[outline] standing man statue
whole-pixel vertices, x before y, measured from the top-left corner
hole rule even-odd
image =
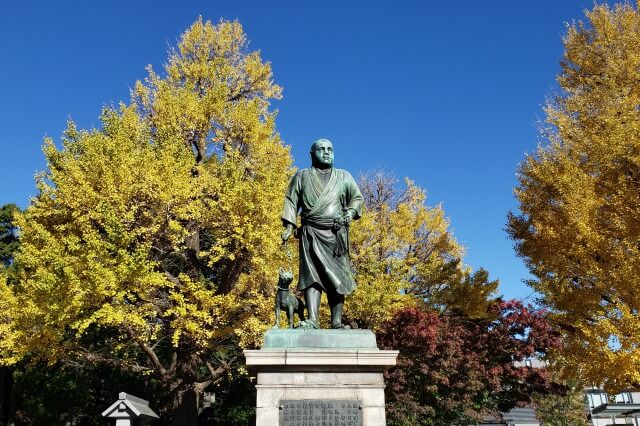
[[[360,218],[363,202],[363,198],[354,179],[347,171],[333,168],[334,153],[332,143],[326,139],[318,139],[311,148],[312,167],[298,171],[291,180],[285,196],[285,202],[282,216],[283,226],[282,239],[284,243],[294,234],[300,240],[299,249],[300,264],[298,289],[304,292],[309,318],[300,325],[306,328],[320,328],[318,314],[322,291],[326,291],[331,313],[331,325],[333,329],[350,328],[342,324],[342,314],[345,295],[352,293],[356,287],[350,264],[348,229],[350,221]],[[301,227],[296,230],[296,220],[299,212],[301,217]]]

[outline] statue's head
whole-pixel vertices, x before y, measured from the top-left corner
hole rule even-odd
[[[312,144],[310,153],[313,167],[323,169],[328,168],[333,166],[334,155],[332,143],[327,139],[319,139]]]

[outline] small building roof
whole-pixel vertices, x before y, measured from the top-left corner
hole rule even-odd
[[[119,399],[102,413],[102,417],[119,418],[134,418],[149,419],[153,418],[156,419],[160,417],[148,406],[149,402],[148,401],[123,392],[119,393]]]
[[[622,415],[620,416],[640,415],[640,404],[624,403],[611,403],[607,404],[602,404],[592,409],[591,414],[592,418],[604,417],[608,417]]]
[[[501,421],[492,417],[485,418],[481,425],[486,425],[507,426],[511,425],[522,426],[539,426],[540,424],[535,414],[535,410],[531,408],[514,408],[509,411],[501,413],[502,417]]]

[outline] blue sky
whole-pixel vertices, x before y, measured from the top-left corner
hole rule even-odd
[[[284,141],[290,145],[298,167],[307,167],[309,144],[322,136],[334,141],[337,166],[357,173],[382,167],[401,178],[407,176],[428,191],[428,205],[442,203],[456,237],[467,248],[466,263],[475,268],[484,267],[501,282],[499,291],[507,297],[526,298],[532,291],[521,282],[529,276],[521,260],[517,258],[504,231],[507,212],[518,208],[512,193],[517,165],[539,142],[536,123],[544,117],[542,106],[555,87],[566,23],[583,18],[585,9],[594,6],[592,0],[450,1],[244,1],[93,1],[3,1],[0,6],[0,155],[0,204],[14,202],[24,207],[35,192],[33,175],[45,167],[41,148],[43,136],[58,140],[70,116],[83,128],[97,126],[101,106],[128,100],[133,82],[145,76],[145,66],[150,63],[159,71],[170,45],[175,45],[180,34],[199,16],[215,22],[222,18],[241,21],[254,49],[261,50],[263,58],[272,62],[276,82],[284,87],[284,98],[273,105],[279,112],[277,127]]]

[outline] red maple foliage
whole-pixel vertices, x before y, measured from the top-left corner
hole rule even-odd
[[[548,322],[544,311],[525,306],[520,301],[496,301],[490,305],[487,317],[482,319],[449,316],[415,308],[400,310],[391,321],[386,322],[378,336],[379,347],[400,350],[397,367],[386,373],[387,389],[387,410],[390,425],[447,425],[481,420],[484,416],[528,404],[533,393],[544,393],[553,391],[555,387],[546,368],[534,368],[515,364],[529,358],[542,356],[560,344],[560,337]]]

